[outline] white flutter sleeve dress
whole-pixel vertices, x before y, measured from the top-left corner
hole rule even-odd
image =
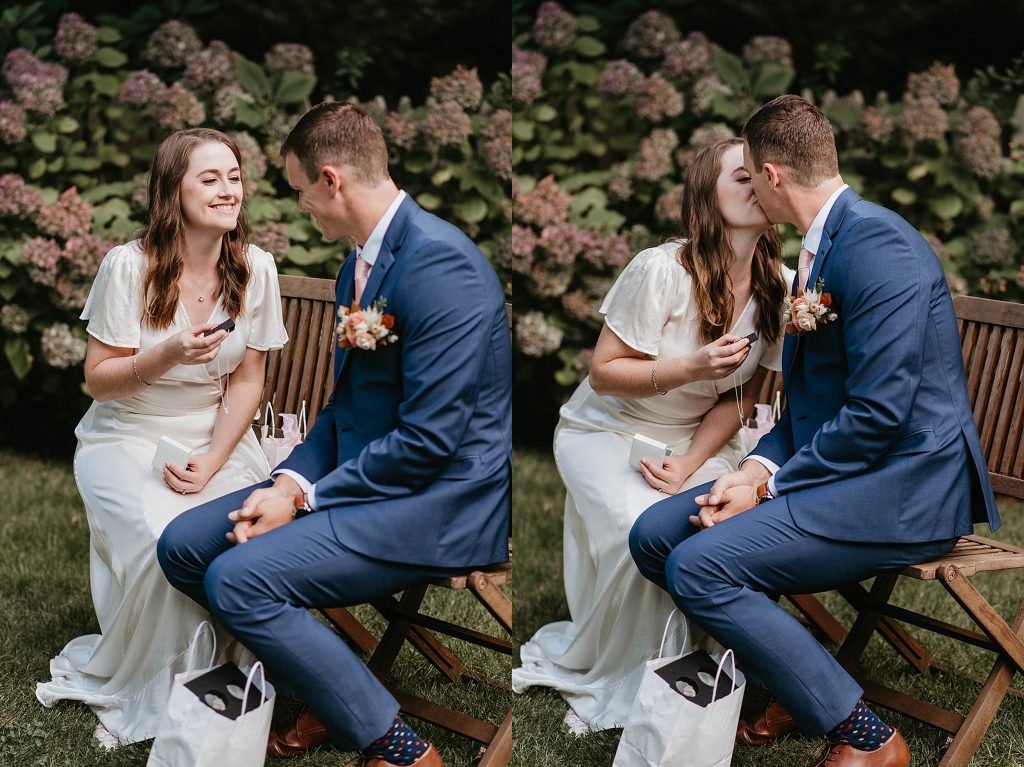
[[[628,550],[628,534],[638,515],[665,496],[648,485],[639,472],[627,465],[632,437],[636,432],[668,444],[677,453],[685,453],[704,415],[716,404],[719,395],[750,379],[758,366],[780,370],[782,338],[774,343],[758,342],[736,374],[717,381],[697,381],[675,389],[666,395],[635,399],[597,395],[586,378],[561,410],[553,444],[556,463],[566,489],[563,541],[565,591],[571,620],[544,625],[521,649],[521,666],[512,671],[513,689],[520,693],[533,686],[554,687],[571,706],[581,723],[568,716],[569,726],[599,730],[623,726],[638,690],[645,661],[656,655],[666,621],[674,606],[667,594],[639,574]],[[703,347],[690,276],[676,258],[677,243],[668,243],[638,253],[611,288],[600,310],[609,329],[631,348],[659,358],[673,358]],[[708,482],[736,468],[744,453],[736,435],[687,480],[684,489]],[[666,655],[686,651],[705,637],[695,625],[671,633],[665,648]],[[757,302],[753,297],[734,319],[733,335],[754,333]],[[788,285],[793,272],[784,269]]]
[[[94,402],[76,428],[75,476],[90,526],[90,587],[100,631],[73,639],[50,663],[51,681],[37,684],[36,696],[47,708],[64,699],[84,701],[122,744],[152,738],[168,698],[174,674],[183,672],[195,629],[209,614],[167,582],[157,561],[155,545],[164,527],[181,512],[267,478],[270,467],[251,429],[247,429],[223,466],[198,494],[181,495],[169,489],[150,466],[160,438],[165,435],[202,453],[209,448],[225,382],[230,405],[230,377],[220,378],[239,366],[247,348],[266,350],[281,348],[287,342],[275,263],[272,255],[252,245],[248,252],[251,273],[243,314],[236,318],[236,328],[223,342],[217,359],[207,365],[178,365],[135,396],[120,401]],[[158,330],[142,324],[142,284],[148,260],[136,241],[113,248],[102,261],[81,318],[88,321],[87,332],[107,345],[144,350],[193,325],[180,304],[171,326]],[[220,659],[245,660],[248,652],[218,629]],[[229,317],[218,299],[210,321],[219,323]]]

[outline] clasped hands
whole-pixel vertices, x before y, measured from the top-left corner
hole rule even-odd
[[[747,461],[754,464],[750,469],[732,472],[719,477],[707,494],[696,496],[694,500],[701,507],[698,513],[689,517],[689,521],[699,529],[704,529],[750,509],[755,505],[757,500],[756,489],[759,484],[767,480],[769,473],[760,463]]]
[[[241,508],[228,514],[228,519],[234,523],[234,528],[225,535],[231,543],[242,544],[294,520],[294,498],[301,490],[296,482],[285,474],[276,476],[274,486],[253,491],[243,503]]]

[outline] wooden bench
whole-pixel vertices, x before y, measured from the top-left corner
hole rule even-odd
[[[371,656],[367,665],[382,681],[386,682],[403,644],[408,642],[452,683],[460,679],[466,670],[462,662],[435,637],[435,632],[511,656],[512,604],[500,587],[512,581],[511,546],[509,563],[417,585],[403,592],[399,599],[388,596],[370,603],[389,623],[379,641],[344,607],[328,607],[320,611],[340,635]],[[281,275],[280,280],[284,321],[290,340],[284,349],[270,352],[262,402],[271,402],[275,412],[297,413],[305,401],[310,427],[329,399],[333,384],[333,364],[335,349],[335,283],[330,280]],[[511,759],[512,731],[512,706],[498,725],[392,688],[388,686],[406,713],[482,743],[487,748],[479,767],[506,767]],[[499,625],[504,636],[493,636],[420,612],[423,599],[431,586],[472,593]],[[511,307],[506,308],[511,324]]]
[[[937,706],[868,679],[857,678],[869,700],[949,733],[953,739],[939,762],[939,767],[966,767],[979,746],[1017,672],[1024,673],[1024,597],[1018,605],[1012,623],[1006,622],[971,581],[978,573],[1024,569],[1024,548],[976,535],[961,537],[953,551],[940,559],[877,575],[869,591],[859,584],[849,584],[837,590],[859,614],[848,633],[810,594],[789,597],[810,622],[841,644],[836,656],[840,663],[853,674],[871,636],[877,631],[919,671],[926,671],[934,663],[930,654],[899,624],[905,623],[996,653],[994,665],[966,716]],[[954,298],[969,396],[993,488],[998,494],[1024,500],[1024,305],[964,296]],[[940,583],[980,631],[968,630],[917,611],[888,604],[900,576]],[[759,401],[771,402],[779,382],[775,376],[761,390]]]

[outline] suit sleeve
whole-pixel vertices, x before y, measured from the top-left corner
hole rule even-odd
[[[395,317],[402,347],[402,396],[396,429],[366,445],[359,455],[334,469],[316,482],[317,505],[322,508],[408,496],[437,477],[457,453],[474,410],[483,371],[493,358],[496,326],[500,327],[499,343],[509,343],[504,308],[493,274],[485,274],[453,245],[438,242],[415,253],[416,268],[404,275],[401,299],[394,304],[403,307],[406,315]]]
[[[845,404],[775,475],[776,489],[782,494],[863,473],[884,456],[899,438],[911,412],[921,380],[925,334],[929,325],[930,287],[921,267],[920,254],[901,231],[874,218],[858,222],[845,237],[852,244],[831,255],[842,259],[831,272],[833,298],[838,296],[848,365]]]
[[[771,430],[760,439],[747,458],[764,457],[780,467],[784,464],[793,456],[794,450],[789,408],[788,404],[781,414],[779,420]]]

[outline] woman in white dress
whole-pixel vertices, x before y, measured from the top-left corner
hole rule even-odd
[[[149,182],[149,222],[140,239],[111,249],[102,262],[81,317],[88,322],[89,343],[85,366],[86,383],[95,400],[76,429],[75,475],[90,525],[90,571],[92,596],[101,633],[74,638],[50,663],[51,681],[37,684],[37,698],[47,707],[62,699],[83,700],[99,716],[96,736],[107,748],[153,737],[176,673],[184,672],[195,630],[208,614],[166,582],[156,557],[155,544],[167,523],[185,510],[267,478],[270,469],[250,426],[262,393],[266,352],[286,343],[275,260],[269,253],[247,244],[238,149],[226,135],[210,129],[189,129],[172,134],[158,147]],[[168,463],[158,471],[151,467],[158,443],[164,435],[192,449],[186,466]],[[247,651],[218,630],[221,659],[242,660]],[[235,330],[203,333],[230,318]],[[197,655],[206,663],[209,639]]]
[[[512,673],[516,693],[535,685],[556,688],[570,705],[566,723],[577,732],[623,726],[637,693],[645,661],[657,654],[664,626],[674,606],[666,594],[641,576],[629,556],[628,532],[640,513],[663,497],[711,480],[736,467],[743,455],[737,432],[743,418],[753,414],[754,400],[767,369],[780,369],[783,298],[793,273],[781,265],[779,238],[756,201],[743,161],[742,140],[732,139],[701,150],[688,172],[682,206],[687,238],[637,253],[613,286],[600,309],[606,320],[595,349],[591,373],[562,408],[554,439],[555,460],[567,491],[564,518],[564,581],[571,620],[545,625],[521,649],[522,666]],[[674,452],[660,465],[645,458],[640,472],[627,465],[635,432],[667,444]],[[686,651],[703,636],[691,625],[688,632],[678,631],[665,646],[666,654]],[[752,345],[745,337],[752,332],[759,337]]]

